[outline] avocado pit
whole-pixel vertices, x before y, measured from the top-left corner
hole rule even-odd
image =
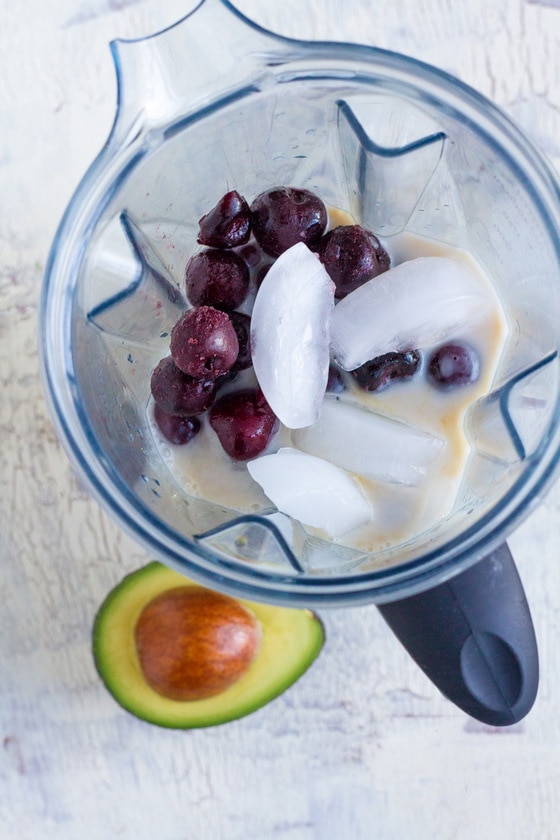
[[[241,604],[231,597],[195,586],[179,586],[164,591],[152,598],[142,609],[134,629],[134,640],[141,670],[148,685],[166,698],[181,701],[203,700],[222,693],[240,679],[249,669],[259,650],[261,638],[261,628],[255,617]]]

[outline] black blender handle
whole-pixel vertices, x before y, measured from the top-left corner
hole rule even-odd
[[[518,572],[508,546],[504,543],[494,551],[465,571],[427,591],[378,607],[386,622],[419,666],[446,697],[472,717],[492,726],[506,726],[518,722],[530,711],[536,697],[539,678],[538,652],[534,630],[529,608]]]

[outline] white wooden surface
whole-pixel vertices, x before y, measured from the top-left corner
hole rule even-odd
[[[475,723],[447,703],[408,659],[373,608],[324,613],[329,643],[311,671],[283,697],[246,719],[210,730],[180,733],[151,727],[122,711],[101,686],[90,656],[90,631],[96,609],[108,590],[124,575],[149,559],[109,521],[76,481],[52,431],[39,385],[36,345],[37,304],[43,268],[56,225],[76,185],[108,134],[114,112],[115,80],[107,43],[115,37],[142,37],[177,20],[194,5],[192,0],[0,0],[0,645],[0,836],[9,840],[110,840],[276,840],[554,840],[560,837],[560,489],[558,485],[510,540],[532,607],[541,653],[542,681],[536,707],[520,725],[500,731]],[[265,26],[290,36],[358,41],[407,52],[446,69],[483,92],[515,118],[560,171],[560,9],[558,0],[281,0],[238,0],[238,8]]]

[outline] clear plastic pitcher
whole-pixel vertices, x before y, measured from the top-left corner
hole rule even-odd
[[[529,612],[504,540],[538,501],[554,476],[560,447],[560,191],[552,171],[518,129],[488,101],[447,74],[399,54],[362,46],[292,41],[261,30],[221,0],[204,0],[192,14],[166,31],[141,41],[111,44],[118,77],[118,107],[111,135],[74,195],[53,244],[44,284],[40,344],[45,385],[58,433],[75,468],[96,498],[151,555],[208,585],[247,598],[297,606],[344,606],[375,602],[397,634],[446,695],[471,714],[498,724],[514,722],[530,708],[536,691],[538,664]],[[308,188],[386,239],[406,231],[469,250],[495,283],[510,319],[508,343],[490,394],[469,409],[465,427],[473,454],[453,514],[411,541],[369,554],[301,530],[292,542],[278,526],[273,512],[247,513],[181,492],[156,448],[148,423],[151,370],[165,353],[170,330],[185,307],[182,289],[185,262],[196,247],[198,221],[213,200],[232,188],[249,197],[281,184]]]

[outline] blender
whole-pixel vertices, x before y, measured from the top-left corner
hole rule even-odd
[[[529,608],[506,539],[540,499],[555,475],[560,444],[560,389],[558,355],[560,312],[560,187],[546,162],[512,123],[486,99],[444,72],[402,55],[367,46],[290,40],[266,31],[246,19],[226,0],[203,0],[191,14],[165,31],[138,41],[115,41],[111,46],[118,78],[118,106],[110,137],[78,187],[61,221],[46,268],[40,315],[40,351],[44,385],[57,432],[76,471],[102,506],[155,558],[206,585],[239,597],[298,607],[376,605],[398,638],[445,696],[474,718],[499,726],[519,721],[531,709],[538,687],[538,654]],[[196,246],[197,222],[209,207],[209,199],[233,188],[250,197],[281,183],[309,189],[388,241],[404,231],[469,251],[493,280],[509,318],[508,341],[490,393],[469,408],[464,427],[472,455],[452,514],[410,541],[370,553],[304,532],[290,542],[272,512],[248,513],[183,493],[160,456],[149,427],[150,373],[165,351],[170,330],[184,309],[184,265]]]

